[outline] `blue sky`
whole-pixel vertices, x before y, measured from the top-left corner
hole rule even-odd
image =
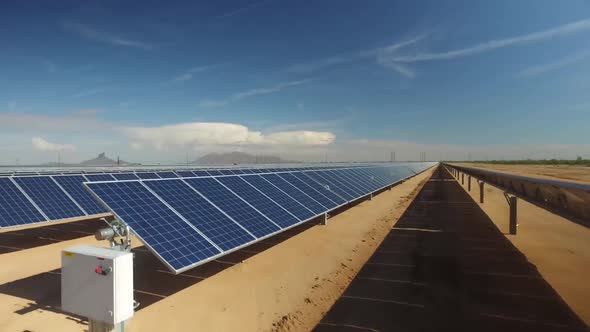
[[[239,150],[247,152],[277,154],[291,159],[322,160],[327,152],[332,160],[387,160],[391,150],[401,159],[417,159],[423,150],[433,159],[540,158],[590,156],[590,0],[554,1],[324,1],[265,0],[261,1],[162,2],[158,1],[28,1],[2,3],[0,13],[0,36],[3,45],[0,54],[0,164],[52,161],[59,150],[67,161],[79,161],[101,152],[147,163],[184,161],[186,152],[195,157],[208,152]]]

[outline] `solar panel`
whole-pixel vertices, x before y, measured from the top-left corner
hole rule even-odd
[[[161,178],[177,178],[178,176],[177,174],[171,171],[168,171],[164,172],[157,172],[157,175]]]
[[[328,178],[344,187],[347,192],[352,193],[355,198],[363,196],[370,192],[371,190],[367,188],[361,179],[356,178],[354,179],[349,179],[343,172],[347,170],[343,168],[344,169],[335,169],[325,170],[318,172]]]
[[[380,188],[385,186],[390,185],[390,183],[372,172],[372,168],[357,168],[350,171],[360,178],[364,178],[367,182],[371,182],[374,183],[377,188]]]
[[[260,212],[282,228],[286,228],[291,226],[300,222],[300,220],[284,208],[266,196],[239,177],[235,176],[229,177],[220,177],[216,179],[227,187],[237,195]]]
[[[227,251],[255,240],[255,237],[209,202],[183,181],[179,179],[178,180],[160,181],[147,181],[144,183],[162,199],[178,212],[188,221],[224,251]]]
[[[365,179],[361,179],[357,177],[350,178],[347,169],[340,169],[336,170],[332,170],[324,171],[324,173],[330,174],[334,178],[348,185],[349,188],[355,189],[357,193],[361,195],[365,195],[372,191],[370,187],[365,184]]]
[[[255,172],[254,173],[252,169],[241,169],[242,173],[245,174],[254,174]]]
[[[248,174],[246,173],[241,169],[232,169],[232,171],[236,174],[240,175],[243,174]]]
[[[219,170],[217,171],[224,175],[235,175],[235,173],[231,170],[227,170],[228,169],[224,170]]]
[[[275,174],[265,174],[260,176],[261,177],[290,196],[309,209],[317,215],[327,212],[328,208],[324,206],[304,192],[300,190],[296,187],[279,176]],[[328,199],[324,197],[326,200]]]
[[[364,191],[360,188],[354,183],[344,178],[338,174],[332,173],[335,171],[329,170],[322,171],[316,172],[326,179],[328,179],[342,188],[348,193],[352,195],[353,199],[360,197],[364,195]]]
[[[133,173],[113,173],[112,175],[115,179],[120,180],[135,180],[140,179]]]
[[[355,195],[351,192],[345,190],[342,184],[339,184],[320,175],[319,175],[318,171],[307,171],[305,172],[301,172],[300,174],[305,177],[309,177],[311,180],[316,182],[326,189],[326,191],[334,193],[342,198],[346,201],[350,201],[350,200],[354,199]]]
[[[258,238],[263,237],[280,230],[278,226],[272,222],[259,212],[246,203],[241,199],[226,188],[213,178],[194,178],[184,180],[211,202],[222,210],[233,219],[240,223],[247,230]]]
[[[104,213],[109,211],[102,206],[83,188],[82,183],[87,181],[84,177],[80,175],[65,175],[63,176],[53,176],[53,178],[89,215]]]
[[[216,170],[210,169],[210,170],[205,171],[211,176],[225,175],[221,172],[222,171]],[[204,174],[203,176],[205,176]]]
[[[382,186],[373,178],[367,175],[364,175],[361,173],[356,172],[357,168],[352,168],[348,169],[341,170],[341,175],[347,178],[351,181],[356,181],[360,182],[361,186],[367,190],[368,192],[372,192],[381,188]]]
[[[84,175],[88,181],[94,182],[95,181],[111,181],[116,180],[114,177],[109,174],[87,174],[85,175]]]
[[[195,173],[191,171],[175,171],[176,174],[180,177],[195,177]]]
[[[7,227],[34,223],[38,222],[45,221],[47,220],[16,186],[9,178],[0,178],[0,227]]]
[[[358,168],[354,169],[350,169],[347,173],[352,177],[360,179],[365,182],[366,185],[371,187],[372,190],[377,190],[389,184],[389,183],[378,178],[368,173],[366,169],[362,168]]]
[[[65,193],[49,176],[35,176],[33,177],[18,177],[14,178],[15,181],[51,220],[56,220],[75,217],[84,216],[85,214]]]
[[[315,213],[281,190],[260,176],[258,175],[252,175],[250,176],[244,176],[240,178],[245,181],[268,197],[295,216],[300,220],[307,220],[321,213]]]
[[[303,176],[301,172],[295,172],[291,173],[281,173],[276,175],[293,185],[306,194],[330,210],[346,202],[344,199],[327,190],[316,182],[307,177]]]
[[[108,206],[112,209],[116,216],[131,228],[135,234],[173,270],[178,272],[217,255],[222,252],[154,195],[138,181],[129,182],[89,183],[84,184],[89,188]]]
[[[208,172],[204,170],[197,170],[192,172],[196,175],[195,176],[199,177],[203,177],[210,176],[209,172]]]
[[[156,179],[160,178],[156,173],[148,172],[143,173],[143,172],[141,173],[135,173],[136,176],[141,179]]]

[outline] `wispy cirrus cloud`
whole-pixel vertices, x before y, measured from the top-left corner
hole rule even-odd
[[[590,50],[584,51],[569,55],[555,61],[548,63],[533,66],[526,68],[520,72],[518,76],[523,77],[532,77],[563,68],[564,67],[577,63],[586,59],[590,58]]]
[[[206,108],[218,108],[223,107],[231,103],[247,98],[261,95],[265,95],[274,93],[279,92],[288,88],[297,86],[309,83],[313,79],[303,79],[294,81],[282,82],[270,87],[257,88],[236,93],[224,99],[218,100],[205,100],[200,102],[199,106]]]
[[[590,19],[586,19],[566,24],[549,29],[515,37],[488,41],[468,47],[460,49],[437,53],[420,53],[412,55],[397,55],[397,52],[390,52],[389,56],[382,60],[392,63],[409,63],[438,60],[450,60],[463,57],[471,56],[503,48],[531,43],[539,42],[586,31],[590,31]]]
[[[286,72],[299,73],[310,73],[327,68],[350,63],[364,59],[377,57],[377,62],[381,65],[380,58],[383,54],[388,54],[395,51],[414,44],[425,38],[428,34],[422,34],[410,39],[409,39],[382,47],[369,49],[346,54],[337,55],[299,64],[292,65],[286,68]],[[413,77],[413,71],[411,75],[409,68],[405,68],[402,74],[405,76],[409,76]],[[398,69],[397,71],[401,73]]]
[[[87,39],[112,45],[117,46],[150,50],[154,48],[154,45],[149,43],[124,37],[120,35],[104,32],[83,24],[67,22],[63,22],[62,25],[67,30],[74,32]]]
[[[245,6],[228,11],[216,16],[218,19],[230,17],[238,15],[269,2],[270,0],[262,0],[260,1],[252,2],[248,4]]]
[[[222,65],[220,64],[215,64],[211,65],[199,66],[190,68],[183,73],[173,78],[172,82],[181,82],[191,80],[194,76],[195,74],[207,71],[218,67]]]

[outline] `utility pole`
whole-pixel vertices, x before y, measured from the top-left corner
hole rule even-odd
[[[186,164],[187,168],[189,165],[189,161],[188,152],[186,152]]]

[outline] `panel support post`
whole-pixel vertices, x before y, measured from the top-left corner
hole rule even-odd
[[[328,220],[329,216],[328,213],[325,213],[323,216],[321,223],[321,225],[327,226],[328,224]]]
[[[464,185],[464,177],[465,173],[461,173],[461,184]]]
[[[89,320],[89,326],[88,331],[91,332],[124,332],[125,330],[124,322],[114,325],[103,322],[90,319]]]
[[[468,186],[468,191],[472,190],[471,189],[471,175],[468,175],[468,184],[467,188]]]
[[[479,186],[480,198],[480,203],[484,203],[484,181],[478,181]]]
[[[373,198],[373,193],[369,194],[368,200],[372,200]]]
[[[516,235],[517,233],[517,225],[518,227],[517,218],[517,197],[506,192],[504,192],[504,195],[506,199],[509,206],[509,234],[512,235]]]

